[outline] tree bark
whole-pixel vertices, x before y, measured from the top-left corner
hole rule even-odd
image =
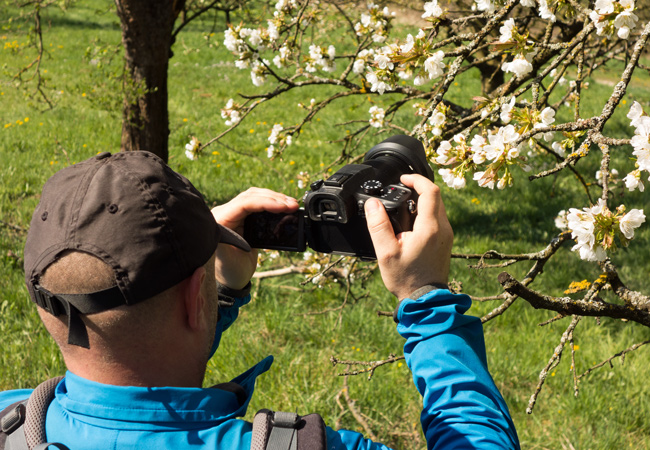
[[[146,150],[154,153],[166,161],[168,160],[168,140],[169,132],[167,74],[173,40],[172,33],[175,20],[182,8],[184,0],[115,0],[122,30],[122,41],[125,51],[126,76],[124,83],[123,119],[121,141],[121,151]]]

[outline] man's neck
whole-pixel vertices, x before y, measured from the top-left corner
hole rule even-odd
[[[72,356],[64,355],[65,362],[69,370],[79,376],[98,383],[122,386],[137,386],[158,387],[165,386],[188,387],[201,387],[205,372],[205,364],[178,359],[175,364],[171,364],[168,358],[162,361],[153,358],[139,357],[130,361],[125,358],[118,360],[101,355],[90,355],[91,350],[79,349],[80,354]]]

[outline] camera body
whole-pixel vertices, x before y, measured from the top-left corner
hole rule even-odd
[[[347,164],[327,179],[313,182],[304,197],[304,208],[293,214],[254,213],[246,219],[244,237],[253,248],[258,248],[294,251],[305,251],[307,246],[318,252],[340,254],[374,260],[375,253],[365,219],[364,206],[368,199],[374,197],[381,201],[387,211],[395,233],[412,230],[416,214],[417,194],[399,182],[401,174],[418,173],[433,180],[433,173],[427,161],[423,146],[417,139],[403,135],[395,135],[370,148],[361,164]]]

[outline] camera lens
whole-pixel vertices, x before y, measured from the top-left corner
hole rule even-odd
[[[369,150],[364,159],[364,164],[373,166],[377,172],[377,178],[384,182],[384,184],[394,184],[399,182],[399,178],[402,174],[411,173],[417,173],[426,177],[433,181],[434,179],[434,174],[426,159],[426,155],[422,143],[418,140],[412,137],[404,135],[397,135],[388,138],[375,146]]]

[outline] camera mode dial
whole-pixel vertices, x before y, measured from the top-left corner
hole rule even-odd
[[[361,187],[366,195],[376,196],[382,193],[383,185],[380,180],[366,180],[361,186]]]

